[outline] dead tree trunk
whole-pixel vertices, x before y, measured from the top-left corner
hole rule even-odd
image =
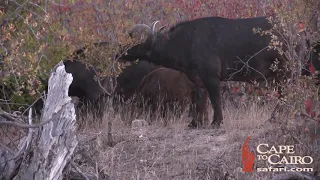
[[[53,179],[62,179],[62,172],[65,166],[70,159],[78,142],[75,133],[76,130],[75,123],[76,118],[74,106],[71,102],[71,99],[68,95],[68,90],[73,78],[71,74],[67,74],[64,66],[61,61],[54,69],[49,80],[48,94],[45,103],[43,114],[41,121],[51,121],[42,127],[33,139],[32,148],[29,152],[33,154],[26,157],[25,158],[22,163],[18,174],[15,179]]]
[[[5,179],[10,179],[12,178],[18,180],[43,179],[50,180],[58,180],[63,178],[62,171],[70,159],[78,143],[75,133],[76,129],[75,124],[76,118],[74,106],[71,101],[71,99],[68,95],[68,90],[73,78],[71,74],[66,73],[64,65],[61,61],[54,69],[51,74],[49,81],[48,94],[46,99],[43,113],[40,124],[47,122],[39,128],[34,128],[35,126],[31,124],[31,116],[28,124],[35,129],[29,128],[28,136],[25,139],[19,146],[19,151],[14,155],[15,161],[15,165],[9,164],[6,169],[11,172]]]

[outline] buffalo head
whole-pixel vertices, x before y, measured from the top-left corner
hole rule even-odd
[[[155,28],[156,24],[160,21],[156,21],[152,23],[151,27],[145,24],[138,24],[133,27],[129,33],[129,37],[133,38],[139,35],[138,40],[141,36],[140,31],[138,31],[142,28],[148,30],[147,38],[142,42],[138,44],[135,45],[126,51],[123,56],[119,57],[122,59],[128,61],[134,61],[138,59],[155,59],[154,57],[156,53],[155,50],[163,36],[161,30],[163,30],[165,26],[162,26],[158,32],[155,31]]]

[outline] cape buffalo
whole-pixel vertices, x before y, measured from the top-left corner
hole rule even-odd
[[[283,66],[283,57],[275,50],[268,48],[271,38],[270,36],[252,32],[254,28],[259,28],[264,31],[272,28],[266,17],[262,17],[243,19],[229,19],[218,17],[206,17],[179,23],[168,30],[164,32],[155,32],[155,26],[158,21],[153,23],[150,28],[146,25],[136,25],[149,28],[149,34],[145,42],[136,45],[129,49],[122,57],[122,59],[130,61],[137,59],[144,59],[163,66],[183,72],[194,82],[195,77],[199,76],[208,92],[214,111],[212,127],[219,127],[223,120],[220,92],[220,81],[228,80],[250,82],[255,80],[258,81],[273,79],[280,80],[276,77],[283,77],[281,71],[275,72],[269,68],[277,58],[279,67]],[[189,126],[197,126],[198,124],[195,119]]]
[[[101,86],[96,79],[96,70],[92,67],[88,66],[81,62],[77,60],[70,61],[70,60],[63,61],[67,73],[71,73],[73,77],[73,80],[69,88],[68,96],[73,96],[78,97],[80,102],[78,108],[83,107],[88,107],[89,110],[93,112],[93,115],[101,120],[103,115],[105,102],[106,98],[110,96],[110,91],[109,86],[110,88],[110,83],[109,78],[105,78],[105,79],[101,81]],[[43,103],[42,98],[36,102],[34,106],[38,114],[42,114],[40,112],[43,107]]]
[[[197,99],[196,96],[196,87],[188,78],[185,74],[175,70],[155,65],[146,61],[140,60],[139,62],[131,65],[124,69],[123,73],[117,78],[117,86],[115,90],[116,97],[121,96],[124,101],[132,98],[134,104],[145,110],[149,108],[154,112],[160,107],[160,111],[163,117],[168,110],[172,110],[175,115],[180,115],[186,107],[186,105],[190,104],[190,114],[197,113],[197,118],[201,124],[205,121],[205,116],[207,112],[208,95],[203,89],[201,92],[201,98]],[[176,111],[175,107],[179,107],[179,111]]]

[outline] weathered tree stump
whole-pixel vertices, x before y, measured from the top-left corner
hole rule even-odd
[[[44,108],[43,114],[39,125],[32,125],[31,110],[29,112],[29,125],[17,126],[20,127],[29,128],[29,133],[23,142],[19,144],[19,151],[14,153],[8,151],[0,151],[0,163],[4,162],[3,166],[0,166],[0,171],[4,170],[1,176],[0,174],[0,179],[11,179],[11,178],[19,180],[26,179],[24,180],[36,179],[57,180],[63,178],[62,172],[72,155],[78,143],[75,133],[76,129],[75,123],[76,121],[75,109],[70,97],[68,95],[68,90],[73,79],[71,74],[66,73],[64,65],[61,61],[52,71],[49,81],[48,93]],[[8,158],[14,158],[14,161],[8,161]]]

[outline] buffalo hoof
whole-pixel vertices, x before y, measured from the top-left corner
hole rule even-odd
[[[194,129],[198,128],[199,127],[198,123],[197,123],[193,121],[191,121],[188,125],[189,128]]]
[[[220,123],[212,123],[211,125],[212,129],[219,129],[220,127]]]

